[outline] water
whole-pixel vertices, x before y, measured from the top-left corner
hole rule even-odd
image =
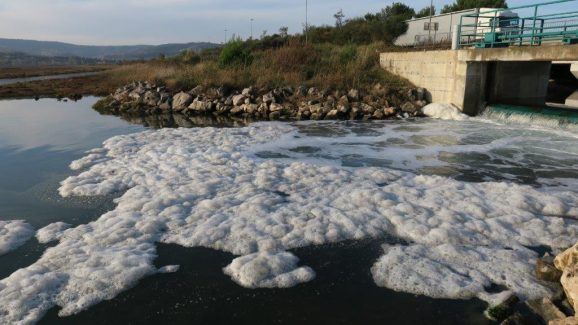
[[[332,322],[336,323],[455,324],[488,324],[481,314],[486,305],[478,300],[462,301],[436,299],[395,292],[376,286],[368,269],[382,253],[380,245],[396,239],[381,238],[377,240],[353,241],[291,250],[305,264],[317,271],[316,280],[290,289],[243,289],[220,271],[235,257],[230,254],[203,248],[185,248],[173,245],[159,244],[155,266],[181,264],[181,270],[173,274],[158,274],[144,279],[137,286],[72,317],[58,319],[57,308],[51,309],[40,323],[85,323],[89,324],[118,323],[156,324],[161,323],[255,323],[309,323]],[[526,184],[539,187],[578,189],[578,137],[572,131],[499,124],[494,121],[480,119],[458,122],[423,119],[412,121],[299,123],[292,140],[283,139],[259,148],[253,153],[257,159],[296,160],[353,167],[374,166],[425,174],[434,174],[471,182],[494,180]],[[0,220],[25,219],[37,229],[56,221],[63,221],[76,225],[87,223],[114,208],[113,197],[61,198],[57,193],[60,181],[72,174],[67,165],[111,136],[136,132],[152,127],[199,126],[241,126],[250,121],[220,121],[167,116],[151,118],[102,116],[89,108],[96,99],[86,98],[76,103],[44,99],[37,102],[26,100],[0,102]],[[0,258],[0,277],[4,278],[19,268],[33,264],[47,247],[32,239],[22,247]]]
[[[0,79],[0,85],[7,85],[11,84],[28,82],[46,80],[61,79],[74,78],[90,76],[96,75],[102,72],[84,72],[80,73],[75,73],[61,74],[44,76],[30,77],[19,78],[5,79]]]

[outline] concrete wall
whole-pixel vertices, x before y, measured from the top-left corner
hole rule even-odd
[[[468,114],[475,115],[489,101],[505,101],[511,104],[530,105],[542,105],[545,101],[551,61],[578,61],[578,44],[569,46],[516,47],[499,49],[467,49],[455,51],[431,51],[392,53],[382,53],[380,58],[381,66],[391,72],[407,79],[415,85],[427,89],[429,100],[435,102],[452,103]]]

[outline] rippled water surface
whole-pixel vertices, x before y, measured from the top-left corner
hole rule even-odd
[[[74,316],[59,319],[56,308],[51,309],[41,322],[46,324],[161,323],[187,324],[192,323],[305,323],[478,324],[490,323],[481,315],[486,305],[479,300],[461,301],[435,299],[396,292],[375,286],[369,270],[380,254],[383,242],[395,242],[396,238],[379,238],[295,249],[291,251],[318,273],[315,280],[290,289],[243,289],[220,271],[234,257],[230,254],[203,248],[185,248],[174,245],[159,244],[156,266],[177,264],[182,266],[177,273],[153,275],[141,281],[137,286]],[[296,122],[296,129],[280,139],[254,149],[251,153],[256,159],[306,162],[349,167],[381,167],[420,174],[444,176],[468,182],[505,181],[545,188],[578,190],[578,137],[574,132],[500,124],[489,120],[445,121],[422,119],[418,120],[374,122]],[[24,219],[37,229],[59,220],[76,225],[87,223],[114,208],[113,196],[62,199],[58,194],[59,183],[73,173],[68,166],[71,161],[83,157],[85,151],[97,147],[111,136],[138,132],[152,127],[241,126],[247,121],[191,119],[182,116],[164,117],[126,117],[102,116],[90,108],[96,99],[88,98],[75,103],[44,99],[36,102],[30,100],[0,101],[0,220]],[[47,247],[33,239],[18,249],[0,257],[0,277],[5,278],[13,272],[36,261]]]

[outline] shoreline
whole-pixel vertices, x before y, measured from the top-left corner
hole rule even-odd
[[[259,89],[252,87],[241,89],[232,89],[222,86],[217,88],[197,86],[190,90],[176,92],[149,82],[143,82],[134,82],[118,89],[112,94],[98,101],[92,108],[102,113],[115,115],[130,114],[150,114],[177,113],[189,116],[207,115],[252,118],[264,120],[315,120],[332,119],[373,120],[393,119],[423,116],[422,108],[429,103],[425,97],[426,90],[422,88],[405,87],[394,90],[376,83],[369,92],[356,89],[328,91],[312,87],[301,86],[296,88],[289,86]]]

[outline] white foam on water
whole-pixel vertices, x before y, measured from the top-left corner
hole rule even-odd
[[[285,288],[292,287],[300,283],[308,282],[315,278],[315,272],[309,267],[298,267],[297,264],[299,260],[295,255],[287,252],[276,253],[260,252],[239,257],[233,260],[232,263],[223,269],[224,273],[230,276],[234,281],[242,286],[249,288]]]
[[[63,222],[56,222],[51,224],[50,224],[36,232],[36,237],[39,242],[44,244],[52,242],[58,240],[63,236],[65,231],[71,227],[71,225]]]
[[[180,266],[178,265],[169,265],[162,267],[158,269],[158,273],[173,273],[178,272],[178,271],[180,268]]]
[[[536,299],[551,295],[553,290],[545,286],[537,285],[534,273],[534,267],[538,254],[524,247],[518,247],[511,249],[500,247],[468,246],[448,244],[433,246],[415,244],[407,246],[384,246],[385,254],[375,263],[371,270],[375,281],[378,285],[400,291],[437,298],[468,299],[476,297],[485,301],[492,305],[498,304],[509,291],[497,293],[491,293],[487,290],[493,285],[500,285],[511,289],[522,299]]]
[[[0,256],[14,250],[21,246],[31,238],[34,234],[34,230],[31,225],[30,225],[23,220],[14,220],[4,221],[0,220]]]
[[[475,249],[475,253],[489,260],[501,249],[540,246],[562,249],[574,244],[578,235],[578,224],[573,220],[551,216],[578,215],[578,198],[576,187],[551,191],[503,182],[467,183],[444,177],[417,175],[385,168],[351,168],[283,159],[259,159],[254,156],[255,152],[275,141],[286,141],[298,132],[298,127],[276,123],[258,123],[249,127],[233,129],[165,129],[115,137],[105,141],[103,150],[90,152],[89,157],[74,165],[88,169],[63,181],[59,190],[62,196],[90,196],[127,191],[116,200],[116,208],[90,223],[66,230],[58,245],[49,248],[37,262],[0,281],[0,323],[36,320],[50,307],[61,306],[60,316],[74,314],[132,287],[143,277],[159,272],[153,264],[156,254],[155,242],[172,243],[188,247],[207,247],[239,255],[225,270],[237,283],[249,287],[285,287],[313,279],[313,270],[297,265],[298,259],[286,251],[293,248],[367,238],[380,238],[387,234],[399,237],[412,245],[465,247],[471,249],[448,257],[443,263],[458,263],[460,268],[473,274],[480,264],[462,263],[464,257],[474,253],[470,247],[486,246],[492,250]],[[452,285],[465,287],[455,292],[478,292],[477,296],[483,298],[482,287],[493,278],[479,276],[464,282],[457,281]],[[526,298],[537,290],[548,290],[535,279],[531,290],[529,284],[511,281],[504,284],[509,290]],[[424,266],[441,270],[427,275],[442,282],[451,270],[428,263]],[[527,255],[511,255],[512,263],[521,263],[527,271],[534,265]],[[496,263],[495,270],[505,274],[509,266]],[[407,251],[407,260],[416,259],[414,251]],[[465,297],[451,292],[447,296],[454,298]],[[373,272],[376,279],[380,279],[378,270]]]
[[[438,103],[433,103],[426,106],[422,109],[423,113],[427,116],[433,118],[445,120],[456,120],[461,121],[469,118],[468,116],[462,113],[454,106],[450,104]]]

